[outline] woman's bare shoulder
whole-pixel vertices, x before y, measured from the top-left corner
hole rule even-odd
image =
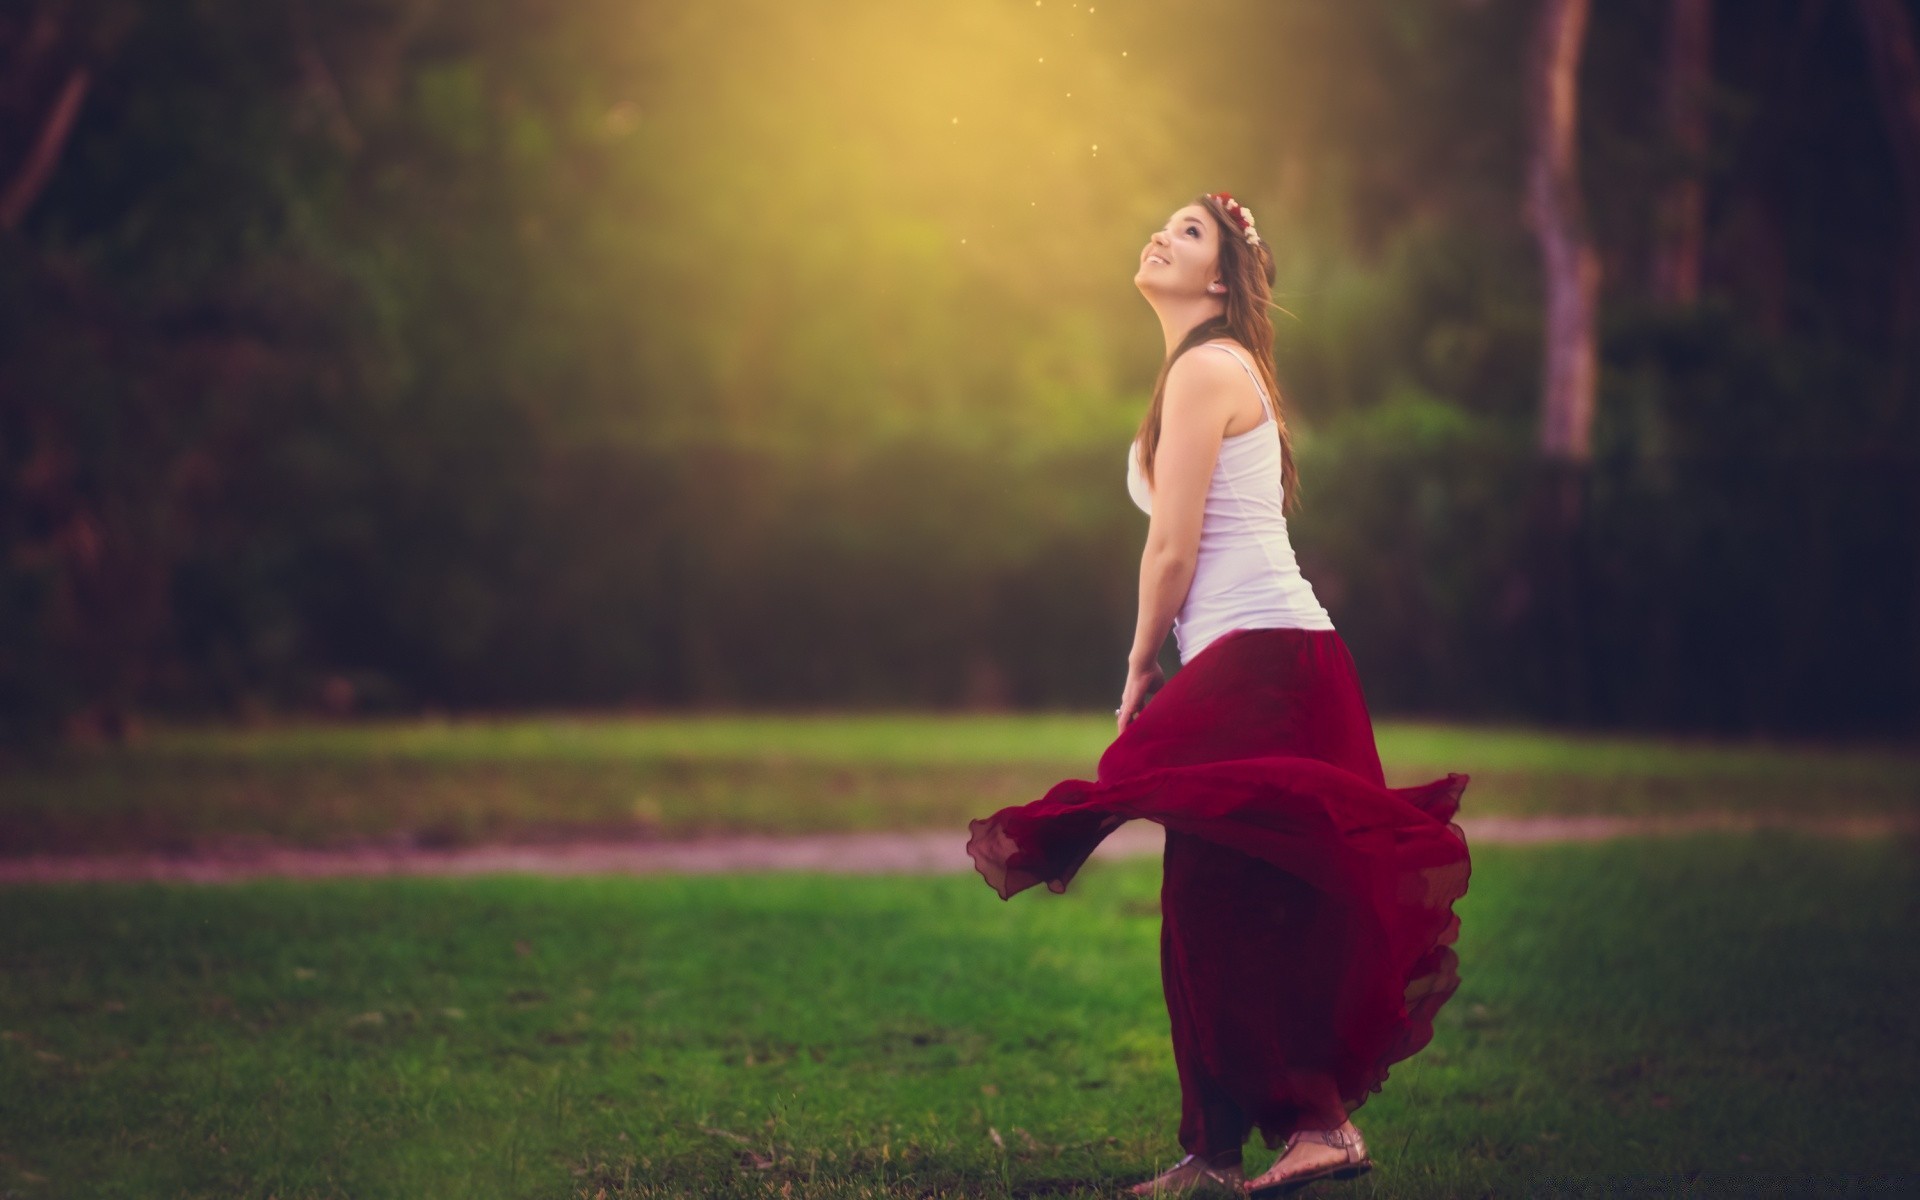
[[[1186,413],[1209,421],[1230,411],[1235,401],[1236,380],[1243,375],[1241,367],[1225,355],[1190,351],[1176,360],[1166,376],[1163,415],[1183,420]]]
[[[1236,341],[1212,341],[1198,344],[1175,360],[1168,373],[1169,392],[1177,379],[1187,383],[1204,385],[1215,382],[1229,380],[1240,375],[1242,371],[1237,359],[1244,351]],[[1210,346],[1225,346],[1235,357],[1214,353],[1199,353],[1202,349]]]

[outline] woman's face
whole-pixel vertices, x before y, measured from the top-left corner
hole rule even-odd
[[[1151,296],[1208,296],[1210,284],[1218,284],[1219,231],[1215,220],[1202,204],[1192,203],[1176,211],[1165,226],[1151,235],[1140,256],[1140,266],[1135,278],[1136,286]]]

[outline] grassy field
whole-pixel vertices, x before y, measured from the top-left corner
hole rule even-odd
[[[311,725],[262,730],[162,729],[130,748],[63,752],[35,760],[0,763],[0,854],[153,848],[183,850],[231,839],[262,838],[308,846],[382,838],[445,846],[486,841],[948,827],[1039,795],[1060,778],[1089,777],[1113,733],[1110,718],[1082,715],[564,718]],[[1574,736],[1523,730],[1381,722],[1377,735],[1391,782],[1414,784],[1457,769],[1473,775],[1465,814],[1679,813],[1696,811],[1878,813],[1920,809],[1920,753],[1909,747],[1841,747]]]
[[[1157,863],[1093,863],[1064,897],[1030,893],[1003,905],[975,878],[766,877],[266,883],[200,889],[126,885],[0,890],[0,1195],[109,1197],[1094,1196],[1175,1159],[1178,1094],[1157,974]],[[1477,851],[1460,946],[1464,982],[1427,1050],[1401,1066],[1357,1118],[1381,1166],[1371,1178],[1322,1192],[1377,1197],[1569,1195],[1890,1194],[1889,1175],[1920,1183],[1912,1076],[1920,1068],[1918,867],[1912,849],[1890,841],[1842,843],[1757,835]]]

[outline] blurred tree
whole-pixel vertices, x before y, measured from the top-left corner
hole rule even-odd
[[[61,156],[92,81],[92,70],[78,42],[71,5],[48,2],[15,11],[0,20],[0,221],[0,231],[13,232],[45,188]]]
[[[1920,315],[1920,43],[1916,42],[1915,23],[1899,0],[1855,0],[1876,95],[1903,195],[1905,279],[1898,314],[1912,328],[1920,328],[1915,322]]]
[[[24,727],[43,727],[84,700],[75,731],[94,736],[123,737],[145,678],[138,665],[165,624],[166,566],[126,534],[142,515],[89,484],[102,464],[93,431],[74,424],[51,383],[0,370],[0,511],[5,512],[4,617],[17,618],[29,606],[36,619],[6,621],[8,632],[0,642],[0,737]],[[69,317],[61,347],[70,370],[92,365],[75,357],[120,333],[111,299],[71,262],[44,261],[23,242],[19,229],[52,182],[102,65],[111,61],[132,20],[127,5],[41,0],[0,14],[0,277],[9,281],[9,311],[28,297]],[[22,321],[0,328],[0,345],[27,337]],[[74,690],[62,695],[62,675]]]
[[[1920,711],[1920,668],[1883,650],[1920,641],[1920,554],[1911,337],[1892,337],[1911,273],[1884,251],[1911,219],[1852,6],[1759,0],[1708,26],[1706,110],[1673,110],[1682,0],[1582,4],[1584,36],[1543,51],[1539,0],[1192,1],[1175,22],[1154,6],[1064,4],[606,0],[207,0],[166,10],[125,0],[37,0],[1,13],[0,187],[31,199],[0,246],[0,725],[109,729],[134,704],[192,712],[541,704],[1098,703],[1130,623],[1139,522],[1120,485],[1124,451],[1162,346],[1127,278],[1144,234],[1202,187],[1252,196],[1280,262],[1279,380],[1302,439],[1301,557],[1388,705],[1746,729],[1900,721]],[[1686,176],[1701,207],[1697,301],[1653,302],[1672,206],[1661,200]],[[78,63],[89,72],[51,169],[25,175]],[[1583,310],[1588,349],[1554,358],[1548,329]],[[1571,468],[1586,478],[1576,506],[1538,477]],[[1704,155],[1675,152],[1700,115]],[[1548,518],[1578,508],[1575,538]]]
[[[1526,189],[1526,214],[1539,243],[1543,277],[1544,306],[1539,446],[1543,462],[1536,502],[1541,528],[1536,558],[1546,625],[1541,657],[1558,662],[1564,711],[1576,720],[1585,717],[1587,632],[1581,546],[1596,390],[1599,263],[1587,226],[1579,176],[1579,71],[1589,16],[1587,0],[1541,0],[1526,68],[1532,142]]]
[[[1578,166],[1579,69],[1588,20],[1588,0],[1541,0],[1528,66],[1532,150],[1527,179],[1527,214],[1540,246],[1545,300],[1540,449],[1544,458],[1577,466],[1590,458],[1594,399],[1596,302],[1599,279],[1599,264],[1586,225]],[[1577,510],[1567,505],[1563,514],[1570,520]]]
[[[1901,403],[1920,380],[1920,45],[1912,16],[1898,0],[1856,0],[1855,7],[1861,26],[1882,121],[1891,150],[1902,197],[1901,247],[1904,269],[1895,273],[1889,333],[1894,351],[1890,356],[1888,389],[1893,406]],[[1920,676],[1920,621],[1916,621],[1909,645],[1908,661],[1915,676]],[[1909,527],[1920,528],[1920,485],[1909,489]],[[1912,555],[1912,594],[1920,599],[1920,552]]]
[[[1663,72],[1662,104],[1666,145],[1671,156],[1670,177],[1658,196],[1650,292],[1656,304],[1692,305],[1699,297],[1705,209],[1705,175],[1708,146],[1708,102],[1712,79],[1712,0],[1669,0]]]

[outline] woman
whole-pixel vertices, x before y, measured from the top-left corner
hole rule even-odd
[[[1457,988],[1454,903],[1468,887],[1469,851],[1453,818],[1468,777],[1458,773],[1418,788],[1386,788],[1353,660],[1295,563],[1284,519],[1297,492],[1290,433],[1274,399],[1269,302],[1276,265],[1245,207],[1223,192],[1184,205],[1143,249],[1135,282],[1160,319],[1168,353],[1129,459],[1128,490],[1151,519],[1140,574],[1138,619],[1113,742],[1099,762],[1097,781],[1065,780],[1039,800],[972,822],[968,853],[1003,900],[1039,882],[1060,893],[1101,839],[1130,818],[1164,825],[1161,969],[1183,1102],[1178,1139],[1188,1155],[1134,1194],[1173,1194],[1206,1185],[1265,1196],[1371,1168],[1365,1145],[1349,1118],[1398,1063],[1431,1040],[1434,1014]],[[1246,1180],[1241,1146],[1254,1127],[1282,1154],[1263,1176]],[[1171,625],[1183,667],[1166,686],[1156,660]]]

